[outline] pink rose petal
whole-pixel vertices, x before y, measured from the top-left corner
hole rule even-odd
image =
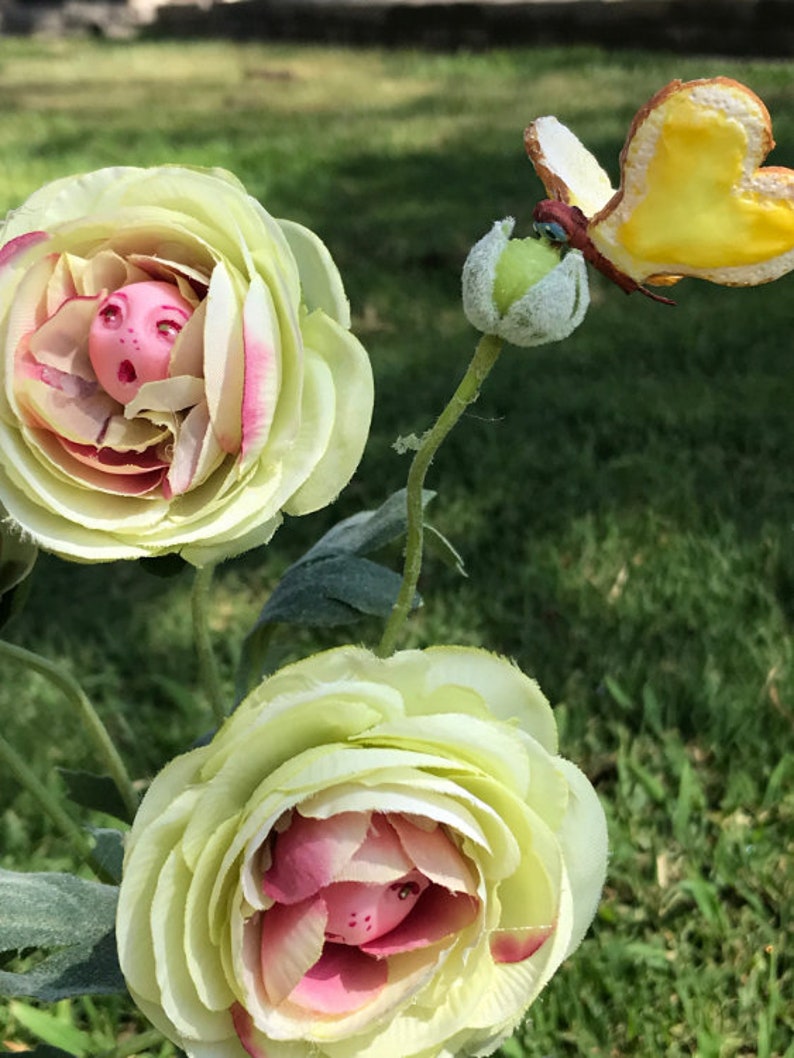
[[[329,943],[325,947],[322,956],[303,978],[300,983],[289,996],[290,1001],[321,1014],[332,1015],[345,1015],[360,1009],[375,999],[386,985],[388,978],[388,966],[386,962],[365,954],[359,948]]]
[[[229,1011],[231,1016],[234,1029],[243,1048],[251,1058],[268,1058],[267,1052],[257,1046],[254,1037],[255,1027],[252,1019],[248,1013],[239,1003],[234,1003]]]
[[[519,930],[513,930],[502,932],[495,932],[490,939],[490,946],[491,954],[495,962],[504,964],[521,962],[530,957],[538,950],[553,933],[553,926],[540,926]]]
[[[68,300],[34,332],[28,336],[27,348],[39,363],[76,376],[92,383],[96,383],[96,375],[89,359],[87,342],[89,330],[101,298],[97,297],[75,297]]]
[[[432,881],[452,891],[474,894],[476,890],[476,879],[466,860],[443,828],[438,825],[429,830],[417,826],[404,816],[394,815],[391,819],[392,825],[399,837],[405,851],[417,868]]]
[[[380,885],[395,881],[413,869],[414,863],[406,853],[387,816],[381,813],[376,813],[371,816],[369,829],[366,838],[346,865],[334,875],[334,880],[338,882],[365,882]]]
[[[275,410],[279,386],[278,328],[271,297],[261,277],[253,276],[243,308],[244,375],[242,407],[242,436],[241,457],[244,462],[260,453],[267,439]]]
[[[16,394],[21,415],[28,425],[44,427],[60,437],[75,443],[95,444],[102,438],[110,419],[118,410],[118,405],[99,388],[75,376],[44,365],[37,364],[31,359],[26,359],[17,366],[16,379]]]
[[[0,248],[0,268],[4,267],[12,261],[16,257],[32,246],[49,239],[50,237],[48,233],[43,231],[32,231],[16,237],[12,239]]]
[[[261,941],[261,964],[263,984],[271,1003],[276,1006],[289,995],[307,972],[319,959],[323,950],[327,917],[326,906],[322,898],[314,897],[296,904],[288,905],[276,904],[262,914]]]
[[[477,899],[466,894],[454,894],[437,885],[431,885],[421,896],[410,915],[390,932],[379,938],[360,944],[361,951],[382,957],[426,947],[455,934],[472,923],[478,914],[479,903]]]
[[[142,475],[167,468],[168,464],[162,460],[156,450],[146,450],[142,452],[128,451],[117,451],[113,449],[75,443],[59,437],[61,445],[75,458],[89,466],[110,470],[113,474],[134,475]]]
[[[237,453],[240,448],[242,433],[242,406],[244,365],[242,345],[242,327],[238,302],[231,277],[223,264],[219,262],[213,271],[206,301],[207,307],[204,328],[204,357],[203,372],[210,415],[217,438],[223,450],[228,453]]]
[[[263,888],[266,895],[284,904],[296,903],[313,895],[334,880],[365,839],[370,819],[369,813],[342,813],[323,820],[303,817],[296,811],[287,830],[275,836],[272,853],[274,862],[264,875]]]
[[[202,401],[191,409],[181,424],[173,453],[171,467],[165,484],[167,498],[182,494],[203,481],[217,465],[223,456],[223,451],[218,443],[210,423],[206,402]]]

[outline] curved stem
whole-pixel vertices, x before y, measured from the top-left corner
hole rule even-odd
[[[45,813],[70,842],[79,856],[88,862],[93,861],[93,843],[81,828],[61,806],[59,802],[41,782],[23,759],[0,734],[0,760],[9,771],[34,798]]]
[[[209,595],[214,569],[214,565],[207,565],[196,569],[191,600],[194,638],[196,647],[200,678],[217,724],[222,723],[227,715],[226,702],[211,641],[208,618]]]
[[[55,663],[31,651],[0,639],[0,660],[4,657],[26,666],[46,678],[61,691],[75,708],[87,732],[104,763],[124,802],[130,821],[138,809],[138,798],[125,765],[103,722],[80,685],[70,673]]]
[[[441,445],[466,409],[478,398],[481,387],[497,360],[502,348],[502,339],[494,335],[482,335],[466,372],[450,400],[432,427],[424,436],[415,456],[408,474],[406,494],[407,519],[406,550],[402,584],[376,653],[381,657],[387,657],[394,652],[399,635],[413,604],[422,563],[424,536],[422,493],[425,478],[433,458]]]

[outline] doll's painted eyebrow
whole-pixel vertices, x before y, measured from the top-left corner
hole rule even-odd
[[[171,305],[161,305],[159,310],[169,313],[176,313],[181,315],[185,319],[189,319],[192,314],[177,306]]]

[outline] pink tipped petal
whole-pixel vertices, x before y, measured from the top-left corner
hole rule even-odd
[[[382,957],[426,947],[453,935],[472,923],[478,915],[479,900],[466,894],[452,894],[442,887],[432,884],[421,896],[410,915],[394,929],[382,937],[360,945],[362,951]]]
[[[328,1015],[345,1015],[360,1009],[375,999],[387,984],[388,968],[386,961],[368,956],[357,948],[343,945],[327,944],[320,959],[308,972],[289,996],[290,1001],[318,1013]]]
[[[118,405],[102,391],[75,376],[59,372],[55,369],[26,361],[19,365],[16,382],[16,393],[21,416],[28,425],[42,427],[65,439],[81,444],[95,444],[100,441],[110,418],[118,409]]]
[[[76,297],[67,301],[29,337],[27,347],[38,363],[49,366],[91,382],[96,382],[96,376],[88,357],[87,340],[89,330],[101,298],[97,296],[88,298]]]
[[[278,325],[271,296],[262,278],[255,274],[251,282],[243,308],[243,341],[245,361],[242,412],[242,440],[241,457],[244,462],[257,457],[266,443],[275,410],[280,378],[279,361]]]
[[[239,452],[242,436],[242,410],[244,363],[242,344],[242,330],[238,302],[231,277],[222,264],[217,264],[213,272],[206,301],[207,305],[204,333],[204,375],[210,416],[221,447],[227,453]]]
[[[261,949],[261,966],[263,983],[269,999],[274,1006],[282,1002],[295,988],[309,969],[317,962],[323,950],[327,917],[326,905],[321,897],[314,897],[296,904],[288,905],[276,904],[262,914]]]
[[[161,471],[168,466],[155,449],[141,452],[129,451],[116,451],[111,448],[77,444],[60,437],[61,445],[77,460],[98,469],[107,469],[114,474],[129,475],[146,475],[153,471]]]
[[[406,853],[386,814],[372,814],[369,830],[366,839],[357,850],[347,865],[335,875],[335,880],[341,882],[363,882],[381,885],[394,881],[409,872],[414,866],[414,862]]]
[[[23,234],[12,239],[0,248],[0,269],[13,262],[15,258],[22,254],[31,247],[49,239],[50,237],[48,233],[43,231],[34,231]]]
[[[255,1030],[252,1018],[239,1003],[234,1003],[229,1011],[235,1031],[242,1047],[251,1058],[268,1058],[267,1052],[257,1046],[254,1038]]]
[[[553,926],[546,926],[530,927],[524,930],[517,929],[503,932],[497,931],[490,937],[490,946],[491,954],[495,962],[502,964],[517,963],[529,958],[537,951],[553,933]]]
[[[295,811],[289,828],[275,837],[272,865],[265,874],[263,888],[266,895],[284,904],[295,903],[313,895],[333,881],[365,839],[370,820],[369,813],[341,813],[326,819],[305,818]]]
[[[61,459],[56,452],[50,451],[49,455],[70,477],[83,482],[91,487],[108,493],[129,496],[144,496],[159,488],[163,481],[165,471],[156,469],[144,473],[130,474],[120,473],[89,458],[78,459],[63,442],[58,443],[59,439],[53,438],[53,448],[60,451]],[[42,442],[41,448],[48,447]]]
[[[391,821],[406,853],[418,869],[432,881],[454,892],[475,893],[477,884],[473,871],[443,827],[437,824],[431,831],[418,826],[405,817],[395,814]]]
[[[206,402],[202,402],[190,410],[180,427],[167,480],[168,498],[183,494],[203,481],[216,466],[224,455],[211,427]]]

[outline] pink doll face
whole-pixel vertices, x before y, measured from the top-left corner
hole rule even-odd
[[[145,281],[128,285],[109,295],[99,308],[89,331],[89,357],[99,382],[108,394],[124,405],[132,400],[144,383],[168,378],[171,352],[174,342],[194,309],[173,284],[156,281]]]

